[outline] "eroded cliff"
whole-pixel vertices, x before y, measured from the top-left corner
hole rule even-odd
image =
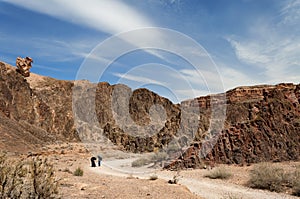
[[[281,84],[273,86],[267,85],[248,87],[240,87],[218,95],[202,97],[176,104],[146,89],[138,89],[133,91],[125,85],[111,85],[105,82],[94,84],[87,81],[63,81],[32,74],[27,78],[16,72],[15,68],[7,64],[0,62],[0,128],[2,135],[1,148],[11,150],[16,149],[11,143],[15,143],[23,151],[45,143],[73,141],[99,141],[104,137],[121,150],[139,153],[155,151],[160,149],[171,152],[176,144],[181,149],[182,155],[176,151],[168,157],[175,160],[167,168],[175,169],[186,168],[198,168],[202,166],[203,162],[243,164],[262,161],[272,161],[295,160],[299,158],[300,150],[299,144],[300,138],[300,85],[286,84]],[[220,120],[221,128],[213,128],[212,116],[215,122]],[[214,145],[206,140],[213,136]],[[224,115],[224,121],[219,119]]]

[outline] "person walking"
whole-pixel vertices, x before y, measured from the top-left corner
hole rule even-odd
[[[97,158],[93,157],[91,159],[91,167],[96,167],[95,161],[96,159]]]
[[[98,165],[100,168],[101,164],[102,158],[99,154],[97,157],[98,157]]]

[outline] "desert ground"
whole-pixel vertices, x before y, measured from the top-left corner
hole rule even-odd
[[[216,198],[234,198],[249,199],[253,198],[257,199],[298,198],[288,193],[279,193],[249,188],[245,186],[249,178],[249,173],[254,165],[244,167],[232,165],[218,165],[215,167],[224,167],[232,173],[232,177],[226,180],[216,179],[210,179],[203,176],[214,170],[202,169],[177,171],[169,171],[158,169],[136,169],[131,167],[131,158],[120,159],[104,158],[100,167],[91,167],[90,159],[92,155],[86,148],[84,144],[72,143],[63,143],[61,144],[44,146],[38,154],[45,156],[52,162],[55,168],[57,177],[60,180],[59,193],[60,198],[141,198],[206,198],[211,199]],[[292,169],[300,165],[300,162],[284,162],[280,163],[275,163],[287,169]],[[84,171],[83,176],[74,176],[73,173],[79,167]],[[169,184],[168,180],[172,179],[176,175],[179,180],[177,184]],[[149,179],[154,176],[158,177],[155,181]]]

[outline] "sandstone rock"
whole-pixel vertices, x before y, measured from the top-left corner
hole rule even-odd
[[[30,71],[29,71],[32,66],[31,65],[32,61],[33,62],[32,58],[28,57],[23,58],[19,57],[18,56],[16,60],[17,72],[19,72],[22,76],[27,77],[31,76],[30,75]]]

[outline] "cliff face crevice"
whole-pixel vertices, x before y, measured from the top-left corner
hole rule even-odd
[[[18,143],[22,149],[31,148],[37,145],[59,141],[98,141],[104,137],[120,149],[137,153],[148,152],[163,148],[177,144],[184,148],[183,156],[172,156],[175,160],[167,167],[177,169],[190,167],[197,168],[202,166],[203,162],[237,164],[245,164],[263,161],[274,161],[295,160],[299,158],[300,150],[299,144],[300,140],[300,85],[289,84],[267,85],[248,87],[240,87],[218,95],[201,97],[185,101],[180,104],[174,104],[170,101],[146,89],[138,89],[133,91],[125,85],[112,85],[104,82],[93,84],[87,81],[63,81],[32,74],[27,78],[16,72],[15,68],[7,64],[0,62],[0,129],[2,134],[1,147],[9,149],[13,142]],[[210,127],[212,116],[221,115],[226,110],[226,117],[223,126],[219,132]],[[220,136],[214,137],[216,144],[211,147],[204,140],[215,135]],[[225,101],[227,109],[223,109],[212,111],[214,105],[221,104]],[[203,158],[203,149],[207,150]]]

